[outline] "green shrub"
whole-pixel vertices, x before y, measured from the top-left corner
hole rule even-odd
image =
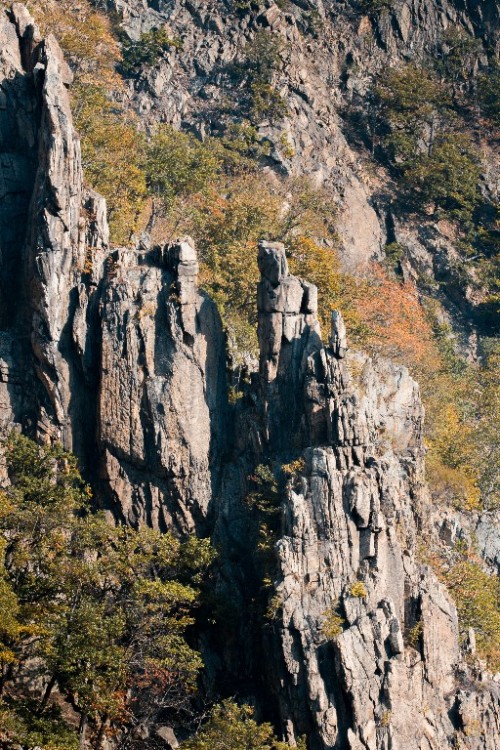
[[[268,30],[262,29],[256,32],[253,38],[248,44],[245,49],[244,71],[253,81],[270,82],[274,73],[278,68],[280,60],[280,56],[284,48],[283,38],[279,35]]]
[[[500,670],[500,581],[496,575],[490,575],[483,570],[480,560],[462,544],[456,547],[453,563],[448,571],[444,575],[444,580],[456,604],[459,617],[460,627],[462,635],[466,637],[468,628],[473,628],[475,632],[478,651],[479,655],[486,659],[490,668],[494,672]]]
[[[287,116],[288,108],[286,102],[272,84],[260,81],[254,81],[250,87],[250,106],[249,113],[250,119],[254,122],[258,122],[264,119],[268,119],[273,122],[282,119]]]
[[[417,648],[419,644],[422,637],[423,631],[423,623],[420,619],[412,628],[410,628],[407,634],[407,644],[413,648]]]
[[[273,515],[280,511],[280,496],[278,484],[270,467],[264,464],[259,464],[255,469],[252,475],[249,477],[252,489],[246,499],[247,504],[251,507],[255,507],[258,511],[266,515]]]
[[[478,98],[479,104],[484,115],[492,120],[497,127],[500,126],[500,66],[494,65],[478,76]]]
[[[445,32],[441,41],[441,51],[438,59],[436,65],[438,72],[449,79],[454,87],[469,80],[476,60],[481,50],[481,42],[462,28],[458,27],[452,27]]]
[[[360,4],[362,11],[368,14],[378,14],[383,10],[393,8],[395,0],[360,0]]]
[[[172,49],[182,49],[182,42],[178,39],[172,39],[168,34],[164,28],[155,29],[142,33],[139,40],[135,41],[127,38],[122,41],[122,57],[121,70],[125,76],[130,77],[136,75],[142,66],[154,67],[161,60],[165,53]]]
[[[428,153],[432,145],[432,139],[436,128],[442,122],[449,104],[449,96],[434,74],[426,68],[412,64],[400,69],[390,68],[379,76],[374,89],[375,98],[380,111],[379,116],[384,127],[383,141],[391,159],[399,163],[417,155],[423,150]]]
[[[403,175],[405,182],[421,205],[432,204],[435,210],[440,208],[448,215],[465,223],[470,222],[479,198],[478,184],[481,170],[478,156],[469,137],[464,134],[446,133],[436,137],[430,154],[421,154],[403,168]]]
[[[227,700],[214,708],[208,722],[198,730],[194,737],[181,744],[181,750],[289,750],[290,746],[276,739],[272,726],[268,723],[258,724],[254,718],[254,709],[247,705],[240,706],[231,701]],[[306,750],[305,740],[299,740],[296,746],[296,750]]]
[[[161,701],[162,709],[188,707],[202,661],[185,639],[186,628],[194,622],[193,613],[200,592],[198,588],[214,555],[207,541],[191,538],[183,544],[170,533],[162,534],[146,528],[139,530],[108,525],[103,516],[89,513],[89,492],[80,477],[74,457],[58,448],[38,446],[22,436],[12,434],[5,444],[5,455],[11,484],[0,493],[0,539],[3,554],[0,575],[0,603],[10,608],[10,614],[0,614],[0,631],[2,660],[1,685],[13,699],[9,707],[16,736],[30,736],[35,744],[52,731],[55,740],[62,735],[52,708],[51,695],[56,684],[64,700],[70,700],[78,714],[90,721],[97,733],[135,721],[135,711],[141,711],[140,700],[148,700],[150,708]],[[30,711],[25,711],[26,700],[34,702]],[[38,686],[45,683],[46,687],[42,693]],[[164,703],[167,690],[170,704]]]
[[[287,113],[287,106],[285,101],[274,86],[274,78],[280,63],[280,57],[284,48],[283,38],[279,35],[268,30],[258,30],[244,50],[244,57],[242,61],[233,65],[231,69],[234,80],[240,84],[245,83],[248,95],[239,101],[238,114],[242,114],[254,124],[264,119],[268,119],[272,121],[283,119]]]
[[[459,130],[446,86],[439,81],[432,72],[415,65],[408,65],[402,70],[391,69],[381,77],[375,89],[382,126],[382,142],[393,168],[402,177],[406,201],[416,208],[427,209],[429,205],[466,224],[470,222],[479,198],[478,184],[480,175],[480,165],[477,151],[470,138]]]
[[[176,130],[170,125],[161,125],[153,137],[147,149],[146,158],[146,178],[149,191],[158,198],[166,210],[171,208],[176,198],[191,195],[205,189],[220,171],[222,160],[217,148],[211,139],[206,146],[192,136]]]

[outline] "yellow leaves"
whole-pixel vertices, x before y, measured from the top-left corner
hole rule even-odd
[[[466,634],[468,627],[474,627],[479,654],[486,659],[490,668],[494,672],[500,670],[500,586],[497,576],[487,574],[482,568],[481,562],[472,551],[459,549],[449,570],[441,576],[451,593],[457,606],[462,633]]]
[[[13,648],[21,636],[21,624],[18,619],[19,613],[19,605],[17,597],[11,585],[6,578],[6,572],[2,564],[2,570],[0,574],[0,661],[4,664],[13,663],[16,659]]]
[[[294,478],[298,476],[304,471],[305,467],[305,462],[303,458],[300,458],[293,461],[288,464],[283,464],[282,469],[283,473],[289,477]]]
[[[82,83],[102,86],[108,90],[119,90],[123,88],[123,82],[115,68],[121,57],[120,47],[112,32],[111,23],[108,17],[96,11],[88,0],[67,0],[63,3],[59,0],[31,0],[28,5],[44,35],[51,33],[56,37],[63,50],[69,63],[75,68],[78,80]]]
[[[351,585],[350,590],[350,595],[354,597],[365,599],[368,595],[367,589],[362,581],[357,581]]]
[[[445,502],[459,509],[469,511],[481,509],[481,495],[475,479],[469,477],[465,471],[449,467],[430,452],[426,460],[427,477],[433,496],[441,503]]]
[[[254,718],[254,709],[247,705],[238,706],[235,702],[227,700],[215,707],[208,722],[200,728],[194,736],[181,744],[182,750],[241,750],[245,749],[260,750],[284,750],[289,747],[286,743],[279,742],[273,732],[272,726],[268,723],[258,724]],[[301,750],[305,747],[301,740],[298,746]]]
[[[324,636],[329,640],[333,640],[339,636],[343,631],[343,627],[345,620],[338,613],[339,604],[337,601],[332,607],[323,613],[324,619],[321,630]]]
[[[0,644],[0,665],[4,666],[15,663],[16,659],[15,653],[12,650],[5,647]]]
[[[142,167],[143,143],[133,124],[126,121],[121,113],[112,104],[101,87],[77,85],[74,92],[74,107],[75,123],[82,138],[82,161],[86,178],[96,190],[106,198],[112,239],[116,242],[127,243],[131,235],[137,228],[137,223],[145,202],[147,192],[145,175]]]
[[[300,236],[291,242],[289,263],[291,272],[318,286],[319,318],[323,335],[328,338],[330,331],[331,311],[341,304],[340,298],[342,283],[338,258],[335,251],[331,248],[322,246],[310,237]]]
[[[479,471],[474,459],[473,428],[459,414],[456,404],[442,400],[445,402],[440,404],[438,419],[434,419],[431,425],[432,430],[427,442],[428,452],[426,464],[428,481],[434,494],[438,496],[441,501],[445,500],[450,504],[466,510],[474,510],[480,507]]]

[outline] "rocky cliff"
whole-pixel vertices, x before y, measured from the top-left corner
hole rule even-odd
[[[212,536],[221,553],[216,589],[225,607],[199,635],[210,689],[229,696],[236,693],[254,703],[292,745],[304,733],[310,750],[438,750],[461,747],[471,750],[497,750],[500,736],[500,694],[492,675],[469,666],[459,643],[456,611],[441,583],[418,556],[418,539],[432,532],[429,502],[424,482],[423,413],[417,386],[405,369],[349,351],[343,318],[335,312],[327,345],[323,343],[317,317],[317,289],[289,273],[284,246],[263,242],[259,246],[260,283],[257,292],[260,366],[235,404],[228,405],[224,336],[216,307],[197,286],[197,254],[189,237],[160,247],[109,248],[104,201],[82,187],[79,142],[72,125],[67,89],[72,79],[54,38],[42,39],[24,7],[17,3],[0,17],[1,53],[0,163],[1,173],[1,432],[16,426],[41,440],[57,440],[76,452],[101,504],[117,521]],[[217,15],[199,21],[218,30]]]
[[[499,2],[479,2],[399,0],[384,2],[292,2],[169,2],[141,0],[106,0],[104,6],[116,13],[123,33],[134,42],[151,29],[163,29],[177,43],[152,64],[139,66],[129,81],[124,103],[138,113],[142,128],[152,129],[159,120],[195,132],[202,138],[222,133],[246,117],[242,103],[248,95],[248,81],[237,74],[238,66],[246,67],[248,54],[258,34],[266,30],[274,41],[275,62],[271,85],[286,104],[286,112],[274,118],[264,111],[253,118],[258,137],[268,150],[267,167],[284,175],[307,175],[314,185],[327,188],[336,211],[342,261],[347,269],[360,272],[372,258],[383,259],[386,246],[396,242],[403,250],[401,265],[405,276],[420,283],[431,278],[440,283],[441,298],[465,345],[474,356],[476,325],[490,329],[491,321],[480,318],[481,296],[473,275],[457,273],[458,251],[456,237],[446,222],[409,214],[399,206],[397,186],[381,162],[373,159],[379,136],[373,137],[370,109],[374,76],[391,67],[410,63],[430,65],[445,54],[447,34],[464,33],[473,40],[474,54],[465,75],[471,77],[498,57]],[[498,201],[499,160],[497,148],[482,137],[478,139],[483,159],[481,190],[494,203]]]
[[[2,14],[2,179],[4,198],[2,205],[2,308],[4,312],[2,338],[2,425],[4,432],[15,422],[40,439],[60,440],[65,447],[76,451],[83,465],[102,486],[107,505],[131,524],[144,521],[163,528],[170,524],[189,531],[207,515],[224,447],[224,342],[217,310],[196,287],[197,262],[189,240],[151,253],[109,249],[104,200],[82,187],[79,140],[73,128],[67,88],[72,79],[55,38],[42,41],[34,23],[22,5],[14,4],[11,14]],[[168,510],[161,498],[166,492],[179,498]]]

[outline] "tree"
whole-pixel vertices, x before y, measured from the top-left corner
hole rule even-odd
[[[266,29],[260,29],[255,34],[253,38],[245,47],[243,60],[232,65],[230,71],[236,83],[245,84],[245,96],[239,99],[238,116],[242,114],[253,123],[266,119],[273,121],[283,119],[287,113],[287,105],[283,98],[274,85],[274,78],[280,64],[280,59],[285,47],[282,36]]]
[[[469,137],[463,134],[445,133],[436,137],[431,153],[418,156],[414,161],[403,168],[404,180],[412,190],[416,191],[420,204],[433,204],[435,210],[440,207],[449,215],[466,223],[471,221],[473,212],[479,198],[478,184],[480,175],[480,162]]]
[[[146,162],[146,175],[148,187],[152,194],[159,199],[167,211],[172,207],[176,197],[184,197],[195,194],[205,189],[215,177],[221,168],[222,160],[216,148],[210,148],[212,141],[205,145],[188,134],[177,131],[172,126],[162,125],[153,137],[147,151]]]
[[[459,27],[452,27],[445,32],[441,41],[439,58],[436,65],[437,71],[451,82],[453,98],[456,98],[458,88],[470,80],[474,65],[481,50],[481,42]]]
[[[343,288],[343,280],[337,255],[333,248],[321,245],[311,238],[300,236],[290,242],[290,268],[293,273],[316,285],[318,289],[318,298],[320,302],[319,313],[319,318],[323,334],[326,338],[330,335],[331,321],[331,311],[340,305]],[[343,308],[349,324],[352,319],[352,308],[347,303]]]
[[[500,584],[497,576],[486,573],[482,567],[481,562],[475,553],[460,542],[454,552],[452,564],[449,570],[442,574],[445,582],[456,604],[459,617],[460,627],[462,635],[466,635],[468,628],[474,628],[479,655],[487,660],[489,668],[494,672],[500,670]]]
[[[154,28],[149,31],[142,33],[138,41],[131,40],[127,36],[122,43],[122,58],[121,69],[125,76],[130,77],[137,75],[142,66],[155,66],[170,49],[178,49],[182,48],[182,42],[178,39],[172,39],[168,34],[165,28]]]
[[[478,76],[478,99],[481,110],[497,127],[500,126],[500,68],[497,64],[491,66],[485,71]]]
[[[422,152],[430,153],[434,140],[435,133],[448,105],[446,91],[436,78],[433,73],[425,68],[410,64],[400,70],[390,68],[378,79],[374,91],[387,131],[384,137],[384,141],[392,160],[397,163],[404,163]]]
[[[493,339],[487,343],[487,349],[477,376],[476,392],[479,391],[479,396],[476,401],[476,409],[475,418],[472,424],[471,442],[475,463],[479,468],[479,475],[478,482],[481,492],[483,505],[488,509],[493,510],[500,508],[500,386],[498,375],[500,364],[500,347],[497,340]]]
[[[37,679],[46,682],[33,713],[35,719],[51,710],[50,699],[55,686],[80,715],[80,736],[92,736],[93,747],[100,748],[106,732],[117,726],[132,733],[143,714],[167,709],[174,717],[190,711],[190,700],[202,662],[198,653],[189,646],[184,633],[194,623],[193,612],[199,597],[199,585],[214,556],[208,540],[190,539],[183,543],[172,535],[146,529],[136,530],[110,526],[102,516],[89,513],[89,494],[80,477],[74,457],[55,447],[41,447],[18,435],[11,435],[5,447],[10,483],[1,496],[0,529],[5,547],[5,570],[0,585],[0,600],[11,606],[11,614],[0,619],[0,634],[6,641],[3,666],[14,660],[17,664],[15,673],[4,668],[4,682],[12,696],[23,695],[23,668],[35,669]]]
[[[386,9],[392,8],[394,4],[394,0],[360,0],[360,5],[363,12],[373,15],[376,15],[382,11]]]
[[[208,722],[197,732],[195,736],[181,745],[182,750],[289,750],[291,745],[278,741],[274,734],[272,726],[268,723],[258,724],[254,718],[254,710],[248,705],[240,706],[231,701],[227,700],[215,707]],[[305,740],[301,740],[296,747],[300,750],[306,750]]]
[[[391,69],[380,79],[375,89],[384,125],[383,142],[392,166],[402,178],[406,193],[406,200],[412,205],[420,209],[432,206],[435,211],[439,209],[465,224],[470,222],[479,197],[478,185],[480,174],[480,162],[471,138],[459,131],[446,88],[429,70],[409,64],[401,71]]]

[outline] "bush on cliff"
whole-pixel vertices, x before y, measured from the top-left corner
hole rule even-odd
[[[478,76],[478,99],[481,110],[492,122],[498,128],[500,125],[500,65],[494,64]]]
[[[137,41],[125,38],[122,43],[122,62],[120,67],[125,76],[132,77],[136,75],[141,66],[153,66],[159,63],[159,62],[169,50],[182,48],[182,42],[178,39],[172,39],[164,28],[154,28],[147,32],[142,33]]]
[[[393,168],[402,181],[405,192],[405,200],[415,208],[442,212],[467,224],[471,219],[479,198],[478,186],[480,171],[476,149],[470,137],[463,133],[446,87],[431,70],[411,64],[401,70],[390,69],[381,75],[374,89],[377,135]]]
[[[472,550],[467,548],[462,542],[456,546],[451,567],[442,576],[457,606],[462,636],[466,637],[469,628],[473,628],[475,632],[477,648],[480,656],[486,660],[489,668],[494,672],[500,671],[500,583],[497,576],[488,574],[482,567],[482,562]]]

